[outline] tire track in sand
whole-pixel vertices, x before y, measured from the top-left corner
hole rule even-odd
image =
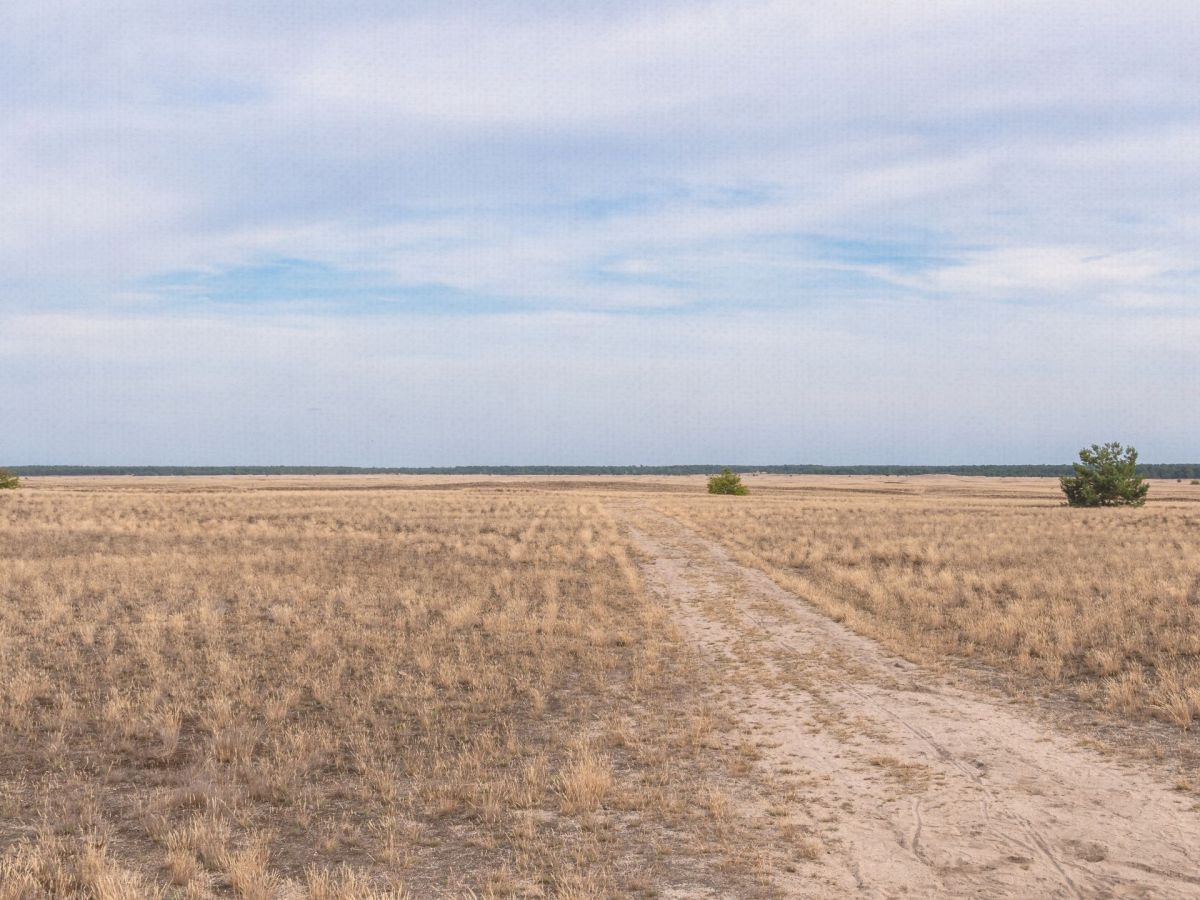
[[[638,550],[643,576],[712,666],[714,690],[758,744],[765,764],[797,791],[814,831],[826,837],[828,852],[813,870],[810,896],[930,897],[1200,897],[1200,819],[1194,799],[1169,789],[1142,766],[1121,763],[1084,748],[1013,706],[927,673],[827,618],[756,570],[738,564],[718,545],[642,501],[613,499],[606,504]]]

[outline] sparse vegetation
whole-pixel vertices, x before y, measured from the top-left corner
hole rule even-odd
[[[623,542],[595,498],[563,492],[492,490],[327,490],[244,489],[229,482],[197,480],[107,489],[83,482],[24,490],[0,510],[0,818],[0,896],[360,898],[415,896],[631,896],[701,886],[732,897],[772,894],[755,863],[766,835],[736,837],[752,824],[732,814],[718,835],[692,797],[756,790],[752,776],[728,777],[733,750],[693,740],[703,701],[688,651],[666,621],[664,608],[646,597]]]
[[[1052,506],[1054,482],[1049,479],[996,483],[933,479],[890,484],[881,479],[815,479],[757,492],[753,504],[713,505],[682,495],[663,496],[659,506],[733,549],[741,561],[762,568],[779,583],[837,619],[912,658],[940,665],[947,657],[982,661],[1020,677],[1044,683],[1131,720],[1153,717],[1187,728],[1200,719],[1200,551],[1184,537],[1200,530],[1200,512],[1193,503],[1163,500],[1116,519],[1100,510],[1078,512]],[[1181,501],[1189,489],[1177,487]]]
[[[748,489],[741,481],[740,476],[726,466],[719,474],[711,476],[708,480],[708,493],[723,495],[748,495]]]
[[[5,469],[0,469],[0,490],[17,489],[20,485],[20,481],[18,477],[11,472]]]
[[[1151,716],[1187,729],[1200,720],[1200,559],[1185,537],[1200,528],[1193,488],[1172,483],[1156,487],[1153,503],[1120,516],[1056,506],[1057,481],[761,476],[748,502],[710,503],[700,475],[684,480],[491,481],[366,478],[34,480],[0,507],[0,900],[42,896],[200,898],[570,897],[675,895],[772,896],[783,873],[805,886],[810,862],[830,847],[803,816],[805,774],[771,751],[723,686],[725,656],[701,661],[662,597],[642,586],[637,553],[611,517],[621,509],[661,510],[717,542],[831,616],[919,661],[979,660],[1020,689],[1053,690],[1135,722]],[[716,584],[681,593],[719,632],[747,615],[754,640],[733,640],[729,650],[775,691],[822,685],[821,658],[802,671],[779,663],[796,654],[759,643],[771,606],[745,608],[743,592]],[[928,778],[893,746],[870,749],[869,767],[895,790],[926,790]],[[816,718],[825,738],[858,739],[850,724]],[[664,577],[695,569],[672,555]]]
[[[1123,448],[1120,443],[1112,442],[1102,445],[1096,444],[1080,450],[1080,462],[1073,464],[1074,476],[1059,479],[1069,506],[1078,507],[1125,506],[1140,506],[1145,503],[1149,485],[1137,472],[1137,452],[1133,447]]]

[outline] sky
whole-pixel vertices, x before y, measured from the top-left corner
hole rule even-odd
[[[0,463],[351,465],[774,463],[1065,463],[1081,446],[1114,439],[1137,446],[1145,462],[1200,461],[1200,8],[1194,0],[763,2],[234,2],[5,0],[0,6]]]

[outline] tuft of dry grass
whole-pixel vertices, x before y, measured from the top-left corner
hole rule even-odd
[[[612,769],[608,760],[589,748],[583,748],[576,753],[559,777],[559,787],[562,799],[561,808],[566,813],[590,812],[599,808],[610,794],[613,783]]]
[[[670,768],[660,764],[701,713],[690,654],[642,587],[622,540],[595,496],[511,486],[400,490],[372,481],[109,480],[36,483],[0,502],[0,897],[310,897],[320,900],[422,896],[616,896],[691,885],[746,897],[771,893],[759,881],[724,871],[725,857],[687,806],[668,800],[717,790],[726,770],[718,749],[691,738],[693,753]],[[620,730],[623,744],[602,747],[603,736]]]
[[[930,663],[954,657],[978,661],[1068,690],[1080,699],[1132,719],[1155,717],[1188,729],[1200,716],[1200,542],[1200,507],[1188,489],[1156,484],[1144,509],[1066,509],[1053,479],[827,478],[774,479],[739,500],[681,495],[659,497],[658,506],[728,546],[742,562],[760,567],[782,585],[842,622],[910,657]]]
[[[44,834],[34,841],[22,840],[9,847],[0,859],[0,900],[27,900],[38,897],[87,897],[99,900],[143,900],[161,896],[161,892],[135,872],[129,871],[111,857],[106,847],[95,840],[81,839],[72,840]]]

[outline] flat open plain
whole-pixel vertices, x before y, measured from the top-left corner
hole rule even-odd
[[[0,897],[315,897],[1200,896],[1200,486],[1157,481],[1143,510],[1067,510],[1052,479],[748,476],[749,497],[707,497],[702,478],[370,477],[36,478],[0,501]]]

